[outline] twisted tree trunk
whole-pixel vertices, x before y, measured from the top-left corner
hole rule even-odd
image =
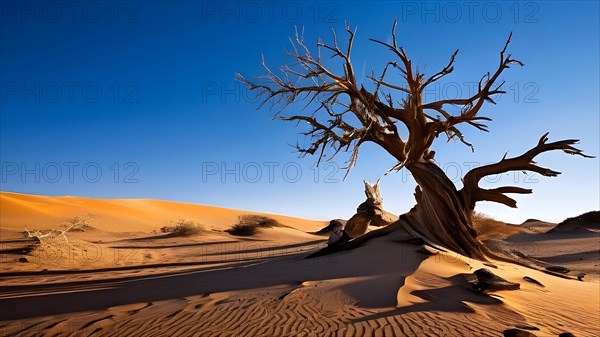
[[[428,161],[420,161],[407,167],[410,171],[418,184],[415,192],[416,206],[402,217],[404,221],[404,229],[414,236],[419,238],[432,245],[444,247],[466,256],[478,259],[485,260],[485,254],[486,250],[482,242],[477,238],[477,234],[471,223],[472,206],[465,204],[461,194],[452,182],[435,163]]]

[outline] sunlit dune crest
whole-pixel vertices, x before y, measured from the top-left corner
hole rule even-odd
[[[227,228],[237,221],[238,216],[245,214],[260,214],[256,212],[201,205],[149,199],[98,199],[69,196],[46,196],[4,192],[0,192],[0,205],[3,209],[0,213],[0,225],[1,229],[23,230],[24,226],[50,229],[61,223],[67,218],[79,215],[83,213],[92,213],[97,216],[96,224],[104,230],[125,232],[150,231],[161,227],[180,218],[192,219],[204,224],[210,224],[210,228],[222,230]],[[316,230],[324,222],[308,220],[281,215],[267,214],[271,217],[307,231]]]

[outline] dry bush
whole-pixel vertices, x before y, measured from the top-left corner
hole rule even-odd
[[[64,228],[70,228],[70,232],[84,232],[95,228],[90,225],[95,219],[96,215],[90,213],[85,215],[72,217],[67,219],[66,222],[61,226]]]
[[[493,239],[491,238],[499,239],[506,238],[506,237],[519,232],[519,228],[516,226],[507,224],[503,222],[496,220],[490,216],[483,213],[477,212],[474,211],[471,215],[472,222],[473,226],[477,232],[480,240]]]
[[[168,233],[174,236],[189,236],[199,234],[204,231],[204,226],[194,221],[190,220],[178,219],[180,220],[175,221],[173,226],[164,226],[159,230],[163,233]]]
[[[230,229],[224,230],[228,233],[232,235],[239,236],[250,236],[255,235],[258,231],[259,227],[255,225],[235,224],[237,225],[233,225]]]
[[[33,238],[43,244],[55,243],[57,241],[63,241],[70,245],[68,237],[68,232],[82,232],[94,228],[90,225],[96,218],[96,214],[89,213],[84,215],[67,218],[64,223],[60,224],[58,229],[53,229],[48,231],[36,230],[29,231],[25,226],[24,236],[27,237]]]
[[[237,218],[240,225],[254,225],[263,228],[278,227],[282,226],[277,220],[267,217],[259,215],[242,215]]]
[[[226,230],[226,232],[232,235],[241,236],[251,236],[257,234],[260,228],[280,227],[283,225],[276,220],[268,217],[258,215],[242,215],[238,217],[238,224],[233,225],[230,229]]]

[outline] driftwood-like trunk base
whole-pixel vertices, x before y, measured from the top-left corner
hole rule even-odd
[[[452,182],[435,163],[422,161],[408,167],[418,184],[415,194],[417,204],[410,212],[401,216],[405,223],[404,229],[414,236],[423,240],[434,247],[441,246],[471,258],[486,261],[486,250],[483,243],[477,238],[477,234],[471,223],[472,208],[466,205],[461,195]]]
[[[398,241],[418,240],[419,244],[425,243],[438,249],[444,251],[448,249],[468,257],[485,261],[487,251],[483,243],[477,239],[477,234],[471,224],[470,214],[473,210],[466,206],[460,194],[453,184],[435,163],[423,161],[410,166],[410,170],[418,184],[415,196],[417,203],[415,207],[409,212],[400,216],[399,220],[383,228],[372,231],[356,238],[353,238],[345,233],[342,239],[308,256],[310,258],[326,255],[332,253],[357,248],[373,238],[395,233],[399,236]]]

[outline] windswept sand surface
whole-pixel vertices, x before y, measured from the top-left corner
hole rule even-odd
[[[3,251],[0,275],[0,336],[19,336],[308,336],[502,336],[503,330],[516,327],[539,336],[555,336],[568,331],[577,336],[599,336],[600,330],[599,233],[581,231],[576,227],[556,233],[544,233],[543,224],[509,227],[485,232],[485,238],[493,244],[517,250],[530,257],[571,269],[570,276],[582,271],[587,273],[583,281],[561,278],[514,264],[492,261],[496,268],[450,253],[425,254],[419,245],[403,242],[394,234],[374,239],[357,249],[314,259],[303,259],[307,254],[325,245],[326,237],[309,234],[326,225],[322,222],[271,215],[287,227],[265,228],[252,237],[236,237],[224,232],[244,212],[213,207],[144,200],[101,200],[67,197],[46,197],[1,193],[0,230]],[[21,232],[25,224],[49,224],[48,229],[70,217],[92,211],[100,216],[92,229],[69,234],[69,245],[61,241],[39,245],[26,255],[11,249],[23,244]],[[508,280],[522,284],[519,290],[478,293],[468,284],[464,275],[483,267]],[[206,232],[188,237],[172,237],[150,232],[179,217],[193,219],[206,225]],[[538,280],[544,287],[523,280],[524,275]],[[30,262],[16,262],[21,257],[27,257]]]

